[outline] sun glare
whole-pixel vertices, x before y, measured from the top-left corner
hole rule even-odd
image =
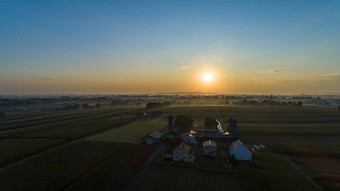
[[[214,78],[213,74],[209,73],[205,73],[203,76],[203,81],[207,83],[211,82],[215,79]]]

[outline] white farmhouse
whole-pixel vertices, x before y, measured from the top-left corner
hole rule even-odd
[[[190,145],[188,145],[182,142],[182,143],[175,147],[175,149],[173,151],[173,160],[176,161],[181,161],[193,163],[195,159],[194,151],[192,151]]]
[[[215,156],[217,156],[216,150],[217,152],[217,146],[216,142],[210,140],[206,140],[208,141],[203,142],[203,147],[204,155]]]
[[[252,161],[252,151],[247,145],[243,143],[239,140],[234,141],[229,147],[229,152],[230,156],[234,156],[236,160],[243,160]]]

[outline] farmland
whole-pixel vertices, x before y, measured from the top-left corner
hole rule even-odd
[[[76,139],[117,126],[130,122],[134,119],[126,117],[127,111],[123,110],[124,111],[107,111],[103,113],[94,111],[93,115],[90,113],[78,113],[73,115],[63,114],[59,117],[57,123],[54,120],[50,121],[53,116],[46,116],[33,120],[30,117],[24,120],[4,121],[7,125],[13,124],[14,129],[5,130],[1,131],[0,151],[3,153],[0,158],[0,165],[2,166],[40,152],[58,145],[69,142]],[[40,119],[43,121],[39,124]]]
[[[233,175],[224,174],[212,172],[204,172],[189,168],[182,168],[171,166],[161,166],[153,165],[148,168],[140,179],[136,183],[132,189],[133,191],[142,190],[163,190],[167,191],[176,190],[197,190],[199,191],[210,190],[214,191],[223,190],[226,188],[229,190],[242,190],[241,186]]]
[[[136,143],[140,143],[141,141],[141,137],[151,132],[156,130],[160,130],[167,131],[167,118],[164,118],[160,119],[156,119],[149,121],[139,121],[133,122],[123,126],[109,130],[99,134],[87,138],[87,140],[99,141],[112,142],[117,142]]]
[[[119,128],[136,120],[131,115],[131,109],[121,108],[122,109],[102,110],[95,110],[91,112],[78,112],[26,117],[22,119],[14,119],[7,121],[2,121],[2,123],[8,125],[13,124],[13,129],[3,130],[0,148],[2,152],[1,159],[2,163],[5,167],[0,170],[0,176],[7,178],[2,180],[0,184],[2,189],[7,190],[47,190],[74,189],[80,185],[84,185],[90,189],[98,188],[98,183],[104,181],[103,177],[95,181],[95,177],[105,176],[107,183],[100,186],[108,186],[111,188],[119,189],[132,174],[156,147],[146,145],[142,145],[135,138],[132,144],[127,141],[114,140],[119,134],[121,130],[117,134],[107,131],[113,136],[111,141],[99,140],[98,138],[94,141],[86,140],[86,137],[101,135],[101,132],[111,129]],[[159,121],[152,129],[158,128],[162,121]],[[131,131],[131,128],[127,127],[126,132]],[[57,115],[58,121],[54,120],[55,115]],[[20,128],[20,124],[27,124]],[[144,130],[138,133],[144,133]],[[130,127],[137,127],[133,125]],[[22,161],[18,160],[26,159]]]
[[[306,179],[285,159],[275,154],[265,152],[263,153],[255,153],[254,160],[251,165],[246,165],[238,167],[235,171],[225,170],[222,167],[214,166],[202,168],[201,161],[197,161],[198,165],[184,164],[176,164],[170,163],[166,165],[162,165],[157,162],[151,165],[139,180],[137,181],[132,190],[157,190],[161,189],[170,190],[180,190],[184,188],[187,190],[208,190],[217,191],[227,187],[230,190],[260,191],[273,190],[283,191],[288,190],[303,190],[307,191],[312,190],[318,190]],[[197,160],[202,160],[203,156],[202,156]],[[164,188],[163,185],[170,185]]]
[[[293,167],[289,160],[301,161],[297,165],[318,184],[329,190],[336,190],[339,181],[340,147],[340,112],[330,107],[319,108],[306,106],[301,108],[295,107],[243,106],[214,106],[174,106],[151,109],[144,109],[133,107],[118,107],[84,111],[72,111],[47,114],[43,113],[11,116],[0,121],[0,150],[2,154],[0,158],[0,177],[8,177],[0,183],[1,188],[21,190],[31,188],[38,190],[58,190],[62,189],[71,190],[78,190],[84,188],[88,190],[120,190],[128,179],[156,147],[140,144],[141,138],[148,133],[158,129],[167,132],[167,115],[187,115],[194,119],[194,128],[202,128],[205,117],[215,117],[219,118],[223,126],[228,127],[228,118],[233,117],[238,120],[238,129],[241,140],[249,144],[265,144],[270,151],[255,154],[253,163],[249,166],[241,166],[233,173],[214,172],[214,170],[203,171],[194,167],[171,166],[153,163],[143,173],[133,186],[132,190],[161,189],[212,190],[220,190],[227,187],[233,190],[311,190],[316,188],[297,170]],[[152,119],[134,119],[133,112],[150,112],[158,110],[163,112],[162,116]],[[163,185],[172,185],[167,188]],[[154,180],[158,180],[157,185]]]
[[[194,125],[198,128],[202,128],[205,117],[218,117],[226,127],[229,118],[234,116],[238,121],[238,128],[240,139],[249,144],[264,144],[282,160],[284,158],[301,161],[303,163],[297,165],[302,169],[306,169],[306,173],[326,189],[339,189],[340,175],[340,155],[339,151],[340,145],[340,113],[335,109],[331,107],[325,107],[319,108],[306,106],[301,108],[291,107],[244,106],[205,106],[173,107],[164,108],[163,111],[173,114],[183,114],[192,117],[195,121]]]

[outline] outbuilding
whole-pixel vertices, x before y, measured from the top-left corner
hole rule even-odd
[[[208,141],[203,142],[203,147],[204,155],[213,156],[217,156],[217,146],[216,142],[215,142],[211,140],[206,140]]]
[[[145,144],[157,144],[161,142],[162,138],[164,133],[161,131],[155,131],[151,133],[150,133],[142,138],[142,142]]]
[[[234,141],[229,147],[229,152],[230,156],[234,156],[236,160],[241,160],[252,161],[252,151],[249,147],[249,146],[243,143],[239,140]]]

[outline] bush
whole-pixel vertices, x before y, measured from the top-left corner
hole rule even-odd
[[[231,165],[235,168],[239,166],[239,163],[236,159],[234,155],[231,155],[230,160]]]

